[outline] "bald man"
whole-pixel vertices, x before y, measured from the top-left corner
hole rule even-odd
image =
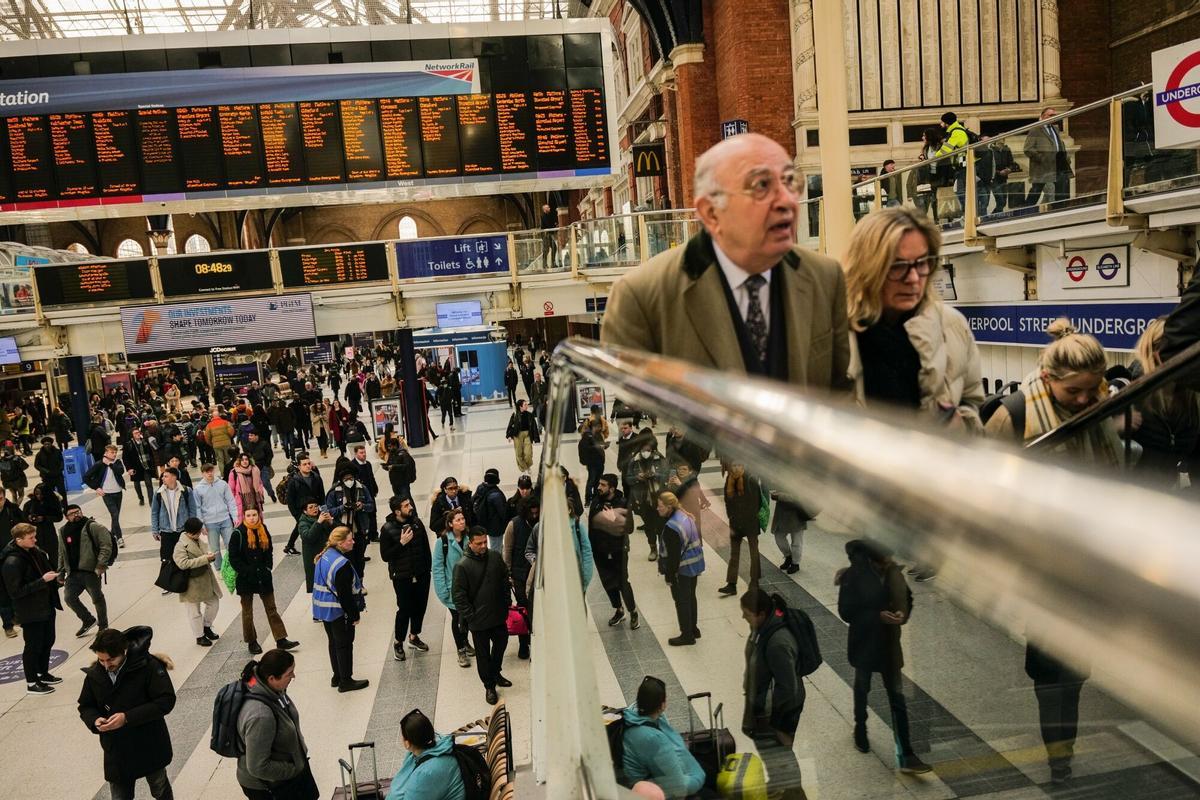
[[[660,254],[628,273],[612,288],[601,332],[602,342],[666,355],[720,370],[768,377],[807,387],[848,391],[849,339],[844,275],[836,261],[795,245],[800,186],[789,155],[777,142],[758,134],[743,134],[722,141],[696,160],[695,205],[703,230],[684,244]]]

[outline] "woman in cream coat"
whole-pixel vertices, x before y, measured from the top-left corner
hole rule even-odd
[[[210,550],[202,521],[193,517],[185,521],[182,534],[172,555],[176,566],[188,573],[187,589],[179,595],[180,602],[185,604],[189,624],[198,645],[208,647],[219,637],[212,629],[218,611],[221,592],[213,566],[216,555]]]

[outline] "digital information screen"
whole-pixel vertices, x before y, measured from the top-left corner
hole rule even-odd
[[[21,359],[15,337],[0,337],[0,365],[11,365],[20,363]]]
[[[152,299],[154,294],[150,271],[150,262],[145,258],[132,260],[51,264],[34,267],[33,273],[40,301],[43,306],[69,305]]]
[[[144,360],[149,357],[201,353],[213,354],[260,349],[280,344],[297,345],[315,343],[316,338],[311,296],[307,294],[288,295],[144,306],[122,307],[120,314],[126,355]]]
[[[528,90],[481,93],[481,60],[458,60],[233,68],[186,71],[117,73],[0,81],[0,98],[9,90],[37,100],[0,106],[0,178],[0,211],[20,210],[25,204],[85,206],[110,201],[139,202],[263,194],[280,189],[321,191],[491,180],[610,174],[611,144],[601,67],[563,68],[561,80],[544,64],[526,71]]]
[[[274,288],[268,250],[259,251],[213,252],[197,255],[159,258],[158,266],[164,297],[173,297],[214,292],[270,290]]]
[[[375,281],[385,281],[390,279],[386,255],[387,245],[383,243],[321,246],[306,248],[283,249],[278,251],[283,287],[288,288],[314,288],[324,286]]]
[[[448,303],[435,303],[436,322],[438,329],[445,329],[484,325],[480,301],[457,301]]]

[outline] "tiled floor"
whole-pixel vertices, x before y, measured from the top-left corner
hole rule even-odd
[[[936,585],[917,585],[913,621],[904,629],[906,690],[917,748],[936,770],[928,776],[908,777],[895,772],[887,701],[877,680],[868,721],[873,753],[861,756],[851,747],[851,669],[845,659],[846,628],[836,615],[835,570],[846,563],[842,548],[850,532],[824,518],[807,533],[802,570],[792,577],[780,573],[774,540],[761,538],[765,587],[808,611],[815,621],[826,663],[807,680],[807,702],[794,748],[812,800],[979,797],[1000,800],[1039,798],[1200,798],[1200,789],[1119,730],[1137,716],[1089,684],[1084,690],[1073,784],[1052,790],[1039,737],[1032,687],[1022,671],[1022,647],[939,595]],[[444,608],[431,598],[423,636],[432,649],[397,664],[391,654],[393,598],[380,559],[367,564],[368,610],[356,634],[356,676],[371,679],[370,689],[342,696],[329,688],[325,637],[311,619],[299,559],[279,553],[292,524],[284,506],[270,505],[266,520],[276,539],[275,593],[291,637],[299,640],[298,679],[292,686],[323,798],[331,795],[348,742],[375,740],[381,773],[392,774],[404,755],[397,736],[398,719],[414,707],[422,708],[444,732],[488,712],[475,670],[458,668]],[[670,593],[645,555],[645,540],[636,535],[629,570],[644,623],[639,631],[606,626],[611,610],[596,578],[588,592],[597,674],[603,702],[629,703],[643,675],[656,674],[669,684],[668,716],[678,728],[690,724],[684,694],[711,690],[742,750],[752,746],[741,733],[743,649],[747,632],[735,599],[719,599],[728,550],[718,475],[710,466],[701,477],[714,502],[704,522],[707,570],[699,582],[701,640],[695,647],[673,648],[665,641],[677,633]],[[149,624],[155,628],[154,649],[172,655],[179,703],[168,719],[176,756],[170,770],[178,800],[239,798],[233,764],[207,749],[212,699],[216,688],[235,677],[247,660],[235,601],[225,597],[215,626],[223,638],[209,650],[194,645],[177,601],[154,589],[157,546],[146,531],[148,512],[131,495],[121,513],[129,546],[109,574],[106,591],[113,625]],[[69,611],[59,616],[57,649],[66,650],[68,661],[57,669],[66,681],[49,697],[27,697],[22,681],[0,685],[0,734],[4,784],[12,797],[106,798],[98,742],[79,722],[75,709],[82,667],[92,660],[84,639],[73,638],[78,622]],[[455,431],[416,453],[420,511],[426,515],[432,490],[447,474],[474,488],[488,467],[498,467],[507,493],[515,489],[515,462],[503,437],[508,408],[471,409]],[[531,761],[529,663],[516,660],[515,641],[506,658],[505,673],[516,685],[502,693],[513,715],[514,757],[520,765]],[[108,521],[100,499],[81,494],[85,512]],[[20,640],[0,640],[0,659],[20,654]],[[568,440],[562,458],[579,475],[572,441]],[[328,474],[333,458],[318,463]]]

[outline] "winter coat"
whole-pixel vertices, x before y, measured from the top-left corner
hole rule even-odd
[[[176,545],[173,554],[174,563],[181,569],[188,572],[188,582],[186,590],[178,596],[181,603],[199,603],[217,600],[221,595],[215,571],[207,556],[211,551],[206,538],[202,536],[194,541],[185,533]]]
[[[389,576],[394,580],[410,581],[414,578],[428,580],[432,570],[433,562],[428,533],[416,513],[400,521],[395,514],[389,514],[381,528],[379,541],[380,557],[388,564]],[[407,545],[400,543],[401,536],[405,525],[411,526],[413,537]]]
[[[797,671],[799,656],[799,645],[780,614],[772,612],[763,625],[750,636],[745,647],[746,668],[743,686],[745,697],[743,729],[753,728],[757,717],[769,717],[770,728],[794,736],[805,701],[805,689]]]
[[[55,571],[45,552],[38,548],[26,549],[10,541],[0,552],[0,576],[18,622],[44,622],[51,619],[53,609],[62,610],[58,592],[59,585],[57,581],[47,583],[43,578],[46,572]]]
[[[104,754],[104,778],[111,782],[129,782],[169,766],[173,758],[171,739],[164,717],[175,707],[176,695],[167,670],[173,666],[169,659],[149,653],[151,629],[142,627],[125,631],[131,641],[115,684],[109,677],[105,668],[96,662],[86,669],[83,686],[78,701],[78,712],[88,730],[98,733]],[[98,718],[111,716],[118,712],[126,714],[126,725],[114,731],[98,732],[94,724]]]
[[[965,317],[956,309],[939,302],[926,301],[904,324],[904,329],[920,360],[921,366],[918,378],[921,397],[920,410],[937,415],[942,404],[956,407],[967,428],[977,432],[982,430],[979,412],[985,397],[982,384],[982,371],[979,350]],[[850,360],[848,376],[854,383],[856,399],[860,406],[866,406],[862,361],[855,335],[850,336]]]
[[[509,571],[501,555],[493,550],[486,550],[483,555],[475,555],[468,546],[454,569],[452,591],[455,607],[460,612],[470,631],[485,631],[505,624],[510,604],[511,589],[509,581]]]
[[[1060,129],[1055,126],[1058,143],[1058,147],[1048,129],[1049,125],[1042,125],[1029,131],[1026,136],[1023,147],[1023,151],[1029,162],[1028,174],[1031,183],[1053,183],[1058,177],[1058,152],[1064,153],[1064,179],[1074,174],[1070,166],[1070,160],[1066,142]]]
[[[594,573],[594,561],[593,550],[588,536],[584,531],[580,520],[572,518],[570,523],[576,555],[579,560],[581,583],[586,592]],[[534,526],[525,551],[525,559],[530,565],[526,587],[527,593],[532,593],[536,561],[540,548],[541,527],[539,522]]]
[[[237,512],[236,520],[241,520],[246,510],[244,498],[237,484],[240,480],[236,468],[231,469],[228,482],[235,501]],[[265,505],[265,489],[261,477],[261,472],[258,466],[251,466],[249,476],[250,484],[257,501],[260,511]]]
[[[306,480],[298,470],[288,479],[287,488],[287,504],[293,517],[298,518],[303,515],[304,509],[308,502],[315,501],[319,505],[325,503],[326,493],[323,480],[315,467]]]
[[[726,511],[732,536],[736,538],[748,536],[757,536],[760,531],[758,515],[761,503],[761,490],[759,482],[748,474],[744,474],[744,492],[740,495],[733,495],[727,492],[724,497]]]
[[[205,433],[208,445],[215,451],[227,450],[233,445],[234,428],[228,421],[220,417],[214,417],[205,429]]]
[[[202,479],[193,486],[193,497],[199,518],[207,524],[223,523],[227,522],[231,524],[239,518],[239,509],[228,483],[220,477],[215,477],[211,484]]]
[[[37,545],[46,553],[53,568],[58,564],[59,543],[55,523],[61,522],[64,516],[63,506],[57,494],[48,488],[40,501],[31,497],[25,504],[23,512],[27,520],[37,528]]]
[[[267,534],[267,544],[265,549],[247,547],[247,533],[245,525],[241,524],[235,528],[230,538],[228,558],[237,575],[235,584],[236,594],[240,596],[273,594],[272,565],[273,561],[272,544],[269,532]]]
[[[126,486],[125,476],[126,468],[122,460],[117,458],[110,466],[101,459],[97,459],[86,471],[82,478],[82,482],[90,488],[98,490],[103,488],[106,469],[112,468],[115,481],[122,491]]]
[[[433,548],[433,567],[432,571],[435,593],[442,604],[449,610],[456,610],[452,589],[456,568],[464,553],[464,544],[456,540],[449,530],[445,534],[437,536]]]
[[[595,494],[588,513],[588,535],[596,568],[605,591],[621,588],[628,578],[627,562],[629,546],[629,535],[633,526],[632,512],[627,521],[626,535],[618,537],[599,530],[593,524],[594,518],[603,510],[611,508],[628,508],[627,500],[619,489],[612,489],[612,497],[605,499]]]
[[[64,458],[61,450],[53,445],[49,446],[43,446],[35,457],[34,462],[35,468],[44,481],[54,481],[63,477],[64,469]]]
[[[430,529],[436,533],[441,533],[445,528],[445,515],[451,508],[450,503],[444,491],[439,491],[431,505],[430,518]],[[471,492],[460,486],[456,500],[459,508],[463,510],[468,528],[476,523],[473,507],[473,500]]]
[[[457,760],[451,751],[454,745],[453,736],[438,736],[433,746],[423,752],[419,758],[410,752],[406,756],[401,768],[393,779],[386,800],[465,800],[465,789]]]
[[[625,727],[623,769],[631,782],[651,781],[661,788],[668,800],[681,800],[699,792],[704,787],[705,771],[688,749],[682,737],[662,714],[655,721],[639,713],[636,702],[624,709],[623,716]]]
[[[509,522],[503,535],[503,558],[511,573],[514,585],[520,586],[526,583],[531,569],[531,563],[525,556],[533,536],[534,525],[528,522],[521,516],[517,516]]]
[[[240,786],[261,791],[267,790],[270,784],[286,781],[301,774],[307,762],[307,750],[300,727],[299,713],[295,703],[289,699],[285,706],[281,695],[255,676],[248,692],[254,699],[247,699],[243,704],[237,719],[237,731],[245,745],[245,753],[237,759],[237,780]]]
[[[313,517],[302,513],[297,520],[297,528],[301,543],[301,557],[305,573],[306,586],[308,593],[312,592],[315,569],[315,560],[328,541],[328,536],[334,527],[329,523],[319,522],[319,517]]]
[[[75,535],[79,536],[79,558],[76,572],[95,572],[98,565],[107,564],[112,555],[113,537],[105,527],[91,518],[81,518],[76,523],[67,522],[59,532],[57,570],[64,577],[69,573],[67,539]]]
[[[508,522],[508,509],[507,498],[497,485],[490,484],[485,481],[478,486],[474,494],[474,498],[481,498],[480,510],[474,524],[484,527],[487,531],[489,536],[503,536]],[[474,500],[472,506],[473,510],[475,506]]]
[[[30,464],[21,457],[15,455],[11,457],[0,457],[0,475],[2,475],[5,488],[16,488],[23,489],[28,486],[28,478],[26,474]]]
[[[848,660],[853,667],[874,672],[898,670],[903,666],[900,626],[884,623],[879,616],[882,611],[904,611],[906,625],[912,608],[911,591],[906,591],[907,598],[900,607],[895,607],[894,593],[904,585],[903,573],[898,565],[892,564],[881,575],[871,563],[865,546],[860,540],[853,540],[844,545],[852,566],[839,575],[837,582],[839,586],[838,611],[840,617],[849,624],[848,641]]]
[[[10,502],[5,498],[0,498],[0,548],[11,541],[11,529],[15,524],[26,521],[24,514],[18,506]]]

